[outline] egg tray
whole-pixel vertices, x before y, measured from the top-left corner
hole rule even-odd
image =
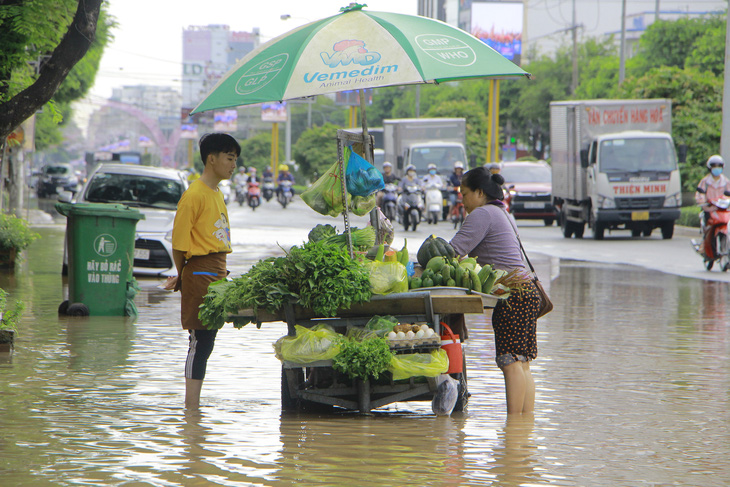
[[[424,347],[437,348],[441,346],[441,336],[435,335],[428,338],[411,338],[388,340],[391,349],[402,349],[418,347]]]

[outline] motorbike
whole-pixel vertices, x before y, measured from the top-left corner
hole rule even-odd
[[[423,192],[419,184],[415,181],[405,185],[402,193],[399,198],[397,207],[399,222],[402,223],[406,232],[411,226],[413,231],[415,231],[422,218],[422,214],[425,208],[423,200]]]
[[[240,182],[236,184],[236,190],[235,188],[236,196],[236,201],[238,202],[239,206],[242,206],[245,200],[246,196],[246,192],[244,188],[244,183]]]
[[[443,207],[443,199],[441,191],[441,186],[431,183],[426,186],[425,193],[425,205],[427,210],[426,219],[429,224],[437,224],[442,215]]]
[[[262,193],[264,198],[267,202],[271,200],[275,193],[275,186],[272,177],[268,176],[263,178],[263,184]]]
[[[453,190],[456,194],[456,200],[454,204],[451,208],[449,213],[449,217],[450,221],[454,224],[454,228],[457,229],[462,225],[465,218],[465,209],[463,203],[463,196],[460,191],[458,186]]]
[[[261,204],[260,189],[260,184],[258,181],[248,182],[247,195],[248,205],[254,210]]]
[[[223,196],[224,202],[227,206],[229,204],[231,195],[231,181],[226,179],[221,181],[218,186],[220,191]]]
[[[382,207],[383,215],[391,221],[394,221],[396,217],[396,208],[398,196],[397,195],[397,187],[394,183],[389,183],[384,186],[383,192]]]
[[[284,209],[290,203],[293,197],[292,182],[284,180],[280,182],[279,187],[277,198],[279,202]]]
[[[716,207],[716,211],[710,213],[709,221],[705,221],[705,215],[702,211],[701,218],[701,227],[704,237],[700,242],[692,238],[692,244],[695,251],[704,258],[705,267],[708,271],[712,269],[715,263],[718,262],[720,270],[724,272],[730,270],[730,243],[728,240],[728,229],[730,222],[730,199],[725,198],[714,201],[710,203]]]

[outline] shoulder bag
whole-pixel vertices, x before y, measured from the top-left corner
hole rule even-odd
[[[522,244],[516,227],[510,215],[509,215],[505,209],[505,214],[514,230],[523,255],[533,275],[533,279],[532,280],[538,291],[540,297],[540,301],[538,313],[538,319],[553,310],[553,304],[550,299],[542,284],[539,280],[534,268],[529,259]]]

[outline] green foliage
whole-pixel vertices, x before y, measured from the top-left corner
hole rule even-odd
[[[271,131],[266,131],[244,140],[240,140],[241,148],[241,158],[242,162],[247,168],[252,166],[257,168],[260,175],[264,168],[271,165]],[[280,137],[279,150],[279,161],[284,161],[284,137]]]
[[[387,370],[393,355],[386,340],[373,334],[360,340],[355,337],[343,337],[339,342],[341,349],[337,356],[333,360],[333,368],[346,374],[353,379],[358,378],[362,380],[376,379]]]
[[[19,251],[23,250],[27,247],[34,241],[41,236],[30,229],[27,221],[21,218],[6,214],[0,214],[0,250],[6,250],[14,248]]]
[[[0,314],[3,318],[0,322],[0,330],[9,330],[17,333],[18,329],[18,323],[25,307],[23,302],[17,301],[12,305],[12,309],[8,309],[8,304],[7,300],[8,294],[4,289],[0,288]]]
[[[294,160],[299,164],[301,172],[308,178],[312,180],[316,179],[337,160],[337,152],[336,131],[339,127],[331,123],[327,123],[321,126],[315,126],[308,130],[306,130],[293,146],[292,153]]]
[[[483,158],[486,150],[487,126],[487,116],[485,113],[484,107],[480,106],[469,100],[462,99],[460,100],[450,100],[444,101],[437,105],[432,105],[424,117],[461,117],[466,118],[466,125],[467,161],[461,161],[467,164],[473,155],[479,160]]]
[[[722,80],[709,72],[699,72],[692,69],[681,69],[677,67],[662,67],[653,69],[642,76],[627,79],[618,92],[619,96],[629,98],[672,98],[673,120],[673,134],[676,144],[686,144],[688,148],[687,163],[680,167],[684,190],[692,191],[698,182],[706,173],[705,162],[708,156],[719,151],[720,137],[720,127],[722,123],[722,95],[723,91]]]
[[[676,223],[679,225],[700,228],[700,216],[701,208],[697,205],[692,205],[694,206],[682,207],[680,210],[680,216]]]

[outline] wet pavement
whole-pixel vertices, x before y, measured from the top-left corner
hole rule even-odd
[[[399,403],[370,414],[282,414],[280,407],[280,366],[271,344],[286,332],[282,323],[236,329],[227,325],[220,333],[210,362],[199,416],[184,414],[182,368],[188,340],[179,325],[179,295],[158,289],[161,279],[140,279],[141,291],[135,299],[140,317],[59,317],[56,310],[67,292],[61,274],[63,226],[53,221],[36,228],[43,236],[27,250],[14,272],[0,271],[0,286],[27,304],[13,356],[0,356],[0,481],[1,486],[140,485],[168,486],[399,485],[724,485],[730,476],[730,416],[727,393],[730,380],[730,286],[725,282],[684,277],[633,266],[532,256],[542,276],[551,275],[550,292],[556,308],[538,324],[539,358],[532,364],[537,392],[535,417],[506,417],[502,374],[494,363],[493,333],[487,317],[471,315],[467,360],[471,396],[467,413],[435,418],[428,403]],[[244,208],[231,207],[231,221],[243,223],[232,233],[236,248],[229,265],[234,275],[244,272],[255,260],[301,241],[313,224],[296,206],[286,216],[265,205],[254,215]],[[423,237],[408,236],[413,253]]]

